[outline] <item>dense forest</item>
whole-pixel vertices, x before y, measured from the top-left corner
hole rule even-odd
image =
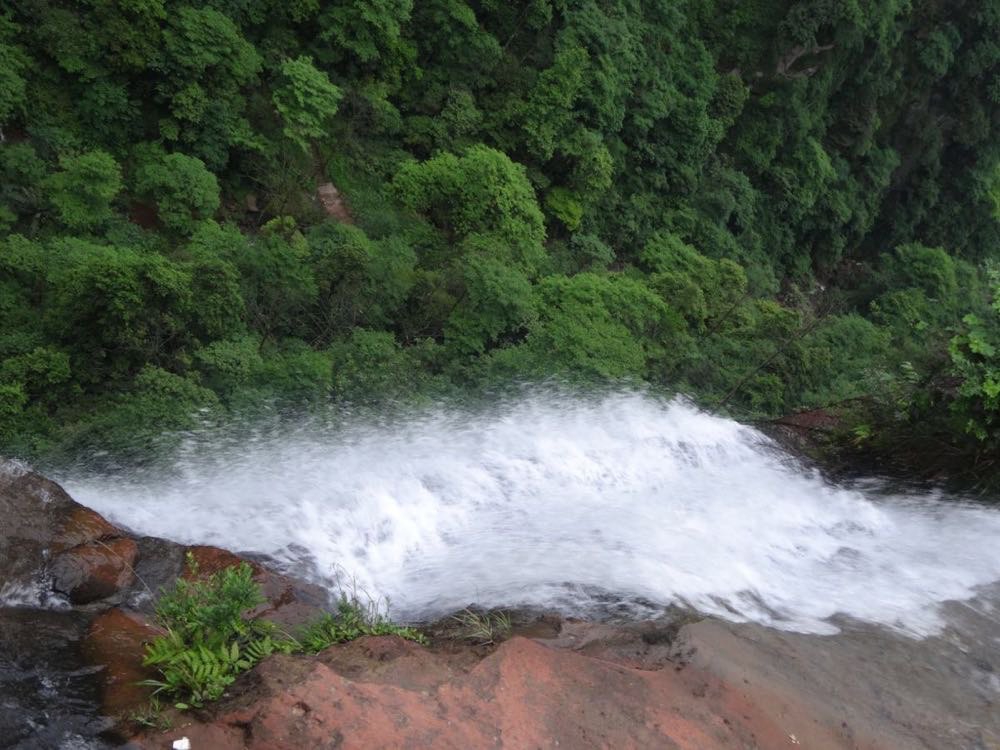
[[[1000,465],[1000,0],[528,0],[333,0],[3,0],[0,23],[0,453],[46,462],[92,454],[138,459],[162,434],[261,412],[295,413],[329,404],[413,403],[520,382],[639,383],[688,394],[707,408],[757,420],[818,406],[838,409],[844,445],[948,462],[985,478]]]

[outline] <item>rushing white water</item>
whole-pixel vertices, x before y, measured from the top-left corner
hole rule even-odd
[[[412,619],[443,614],[474,602],[483,606],[539,605],[577,614],[612,611],[648,615],[667,603],[681,603],[734,620],[747,619],[805,632],[833,632],[830,616],[843,614],[924,635],[941,628],[939,603],[972,596],[978,586],[1000,580],[1000,511],[991,508],[832,486],[784,454],[757,431],[675,401],[668,403],[636,392],[585,399],[547,393],[523,398],[487,413],[439,410],[389,425],[352,424],[255,438],[236,448],[198,439],[174,471],[159,478],[64,477],[64,485],[77,500],[141,533],[265,554],[331,585],[347,576],[370,594],[389,598],[394,616]]]

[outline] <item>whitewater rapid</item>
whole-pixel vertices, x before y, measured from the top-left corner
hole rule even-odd
[[[401,620],[423,620],[467,606],[539,606],[575,615],[647,617],[674,603],[733,620],[750,620],[798,632],[835,633],[832,616],[845,615],[924,636],[942,628],[941,602],[973,598],[977,588],[1000,580],[1000,510],[938,498],[832,485],[787,455],[757,430],[699,411],[686,403],[632,392],[592,397],[539,392],[478,412],[440,407],[381,425],[347,417],[339,425],[259,432],[238,442],[195,435],[170,471],[126,477],[82,475],[59,477],[72,497],[138,533],[262,554],[331,588],[350,585],[389,602],[390,613]]]

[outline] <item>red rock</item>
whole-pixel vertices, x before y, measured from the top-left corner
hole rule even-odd
[[[52,543],[53,551],[62,551],[81,544],[107,538],[124,536],[123,532],[94,511],[81,505],[72,509]]]
[[[164,734],[149,734],[135,740],[141,748],[169,747],[172,741],[186,735],[194,748],[267,750],[331,747],[345,748],[404,747],[420,748],[553,747],[675,748],[682,750],[755,747],[753,735],[717,695],[725,692],[718,682],[693,670],[639,670],[516,636],[468,671],[453,669],[444,657],[395,637],[360,640],[331,650],[318,659],[274,657],[262,664],[242,687],[247,692],[218,708],[211,722],[194,722]],[[351,677],[338,672],[336,664],[357,665],[357,651],[369,649],[369,667]],[[776,737],[781,731],[762,718],[758,725]]]
[[[112,596],[134,580],[134,566],[138,552],[137,544],[129,538],[117,538],[105,542],[99,541],[78,545],[59,554],[52,563],[51,570],[54,590],[67,594],[73,604],[84,604]]]
[[[192,557],[197,567],[197,577],[207,577],[227,568],[235,566],[245,562],[249,564],[256,578],[263,572],[263,568],[257,563],[245,560],[232,552],[217,547],[196,545],[187,547],[184,555]],[[185,568],[181,576],[189,580],[195,577],[185,562]]]
[[[137,684],[143,680],[157,677],[156,671],[142,665],[146,644],[163,632],[140,614],[115,608],[102,613],[92,622],[82,646],[85,657],[91,663],[101,665],[102,708],[107,715],[116,716],[125,715],[144,706],[152,693],[152,688]]]

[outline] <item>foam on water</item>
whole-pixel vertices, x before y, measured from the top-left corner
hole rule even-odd
[[[681,401],[666,402],[635,392],[585,399],[547,393],[526,397],[484,413],[440,409],[387,425],[352,423],[254,438],[237,447],[198,437],[172,472],[156,477],[63,477],[64,485],[77,500],[141,533],[265,554],[333,586],[346,575],[371,594],[389,598],[394,617],[419,620],[475,603],[486,606],[539,605],[582,615],[611,607],[642,616],[672,601],[735,620],[746,619],[804,632],[832,632],[831,615],[842,614],[925,635],[941,628],[940,602],[971,597],[979,586],[1000,580],[1000,512],[991,508],[832,486],[788,457],[755,430],[698,411]]]

